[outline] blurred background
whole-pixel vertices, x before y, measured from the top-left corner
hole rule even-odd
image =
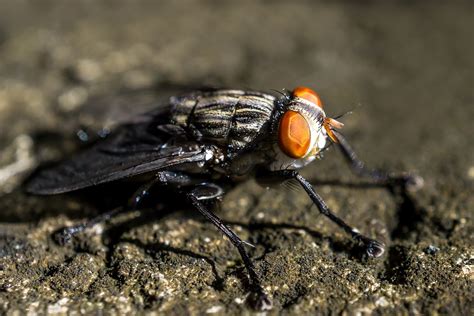
[[[328,116],[353,111],[343,118],[344,131],[360,155],[370,166],[417,172],[425,179],[425,187],[414,195],[392,196],[383,190],[353,190],[323,186],[322,192],[336,212],[370,234],[380,233],[392,247],[385,259],[368,265],[345,253],[346,237],[309,209],[305,194],[283,191],[274,202],[275,192],[267,193],[251,182],[236,189],[224,202],[222,217],[234,221],[257,221],[270,208],[269,222],[306,224],[321,234],[314,238],[296,230],[256,229],[243,225],[243,232],[273,251],[264,255],[263,247],[255,252],[264,280],[276,302],[276,308],[294,312],[433,312],[463,314],[472,308],[472,225],[474,166],[474,40],[474,10],[472,1],[448,1],[355,1],[97,1],[18,0],[0,2],[0,238],[0,255],[5,273],[0,276],[0,303],[4,310],[95,311],[105,308],[131,312],[152,309],[177,312],[242,312],[246,306],[233,299],[247,293],[239,275],[242,269],[232,247],[222,244],[202,246],[197,235],[203,232],[220,242],[220,236],[209,224],[179,216],[164,224],[150,224],[121,237],[111,246],[97,239],[95,247],[57,248],[48,236],[57,228],[81,219],[82,204],[58,197],[53,204],[21,193],[21,182],[41,163],[62,158],[80,147],[78,130],[95,131],[155,105],[185,87],[211,86],[243,88],[271,91],[303,85],[311,87],[321,95]],[[151,245],[162,241],[156,231],[173,236],[178,250],[184,246],[217,261],[224,290],[213,286],[213,275],[208,264],[196,265],[195,258],[157,248],[131,247],[124,237]],[[320,179],[353,179],[335,150],[305,172]],[[62,284],[76,275],[84,287]],[[175,271],[177,263],[196,269]],[[126,261],[137,256],[143,266]],[[289,276],[286,284],[275,270]],[[425,253],[432,245],[437,255]],[[334,247],[340,240],[345,246]],[[235,259],[235,265],[225,265]]]

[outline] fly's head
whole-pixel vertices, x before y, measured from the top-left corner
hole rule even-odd
[[[326,145],[328,138],[333,142],[339,142],[332,130],[334,128],[341,128],[343,124],[331,118],[326,117],[321,100],[316,92],[306,87],[298,87],[293,90],[288,104],[280,119],[278,131],[278,144],[276,161],[271,169],[295,169],[303,167],[315,159]]]

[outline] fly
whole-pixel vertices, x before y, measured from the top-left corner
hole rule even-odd
[[[261,180],[296,181],[305,191],[321,213],[327,217],[365,247],[366,254],[371,257],[380,257],[384,251],[383,243],[365,236],[334,214],[309,182],[299,174],[298,170],[314,161],[331,144],[337,145],[355,173],[361,176],[367,176],[379,183],[390,184],[397,183],[404,184],[414,179],[406,174],[395,176],[389,173],[369,169],[359,160],[347,141],[339,131],[344,125],[338,121],[326,116],[321,99],[316,92],[306,87],[297,87],[290,93],[286,92],[276,95],[252,91],[219,89],[194,92],[186,95],[171,97],[165,105],[142,115],[137,121],[119,126],[109,135],[89,149],[53,168],[42,171],[27,186],[28,192],[45,195],[64,193],[114,181],[148,175],[149,182],[144,182],[132,199],[129,206],[107,212],[81,225],[65,228],[62,232],[63,241],[67,241],[74,235],[125,210],[136,209],[152,187],[166,186],[173,188],[190,202],[192,206],[219,229],[238,250],[249,275],[251,298],[255,308],[262,310],[271,309],[272,303],[263,288],[259,276],[245,248],[249,243],[243,240],[204,204],[203,200],[213,200],[224,195],[224,184],[254,175]]]

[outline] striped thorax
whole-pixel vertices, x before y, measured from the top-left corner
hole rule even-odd
[[[174,123],[184,127],[198,139],[209,141],[222,145],[226,148],[227,154],[231,156],[242,151],[258,137],[262,134],[268,125],[272,115],[274,108],[275,97],[271,95],[257,92],[252,92],[240,90],[218,90],[210,92],[172,98],[171,102],[173,107],[171,119]]]

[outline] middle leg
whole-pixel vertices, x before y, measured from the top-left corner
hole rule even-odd
[[[237,249],[249,274],[251,290],[250,302],[255,309],[263,311],[272,309],[272,303],[262,287],[260,279],[256,271],[255,267],[246,250],[244,245],[252,245],[244,241],[234,232],[216,215],[205,207],[205,205],[200,201],[214,198],[222,195],[223,191],[219,186],[210,183],[206,183],[197,186],[186,195],[192,204],[199,212],[216,226],[224,235],[228,237],[231,242]]]

